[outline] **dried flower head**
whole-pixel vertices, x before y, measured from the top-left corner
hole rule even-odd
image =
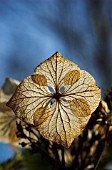
[[[16,135],[17,128],[16,127],[16,123],[17,117],[14,113],[11,108],[7,107],[6,104],[9,100],[13,94],[15,90],[19,84],[20,83],[16,80],[10,79],[12,78],[7,78],[4,83],[1,89],[0,90],[0,142],[2,142],[9,143],[13,145],[17,145],[19,140]]]
[[[92,113],[95,111],[99,104],[101,96],[101,90],[98,88],[94,79],[89,73],[85,71],[80,69],[77,65],[66,59],[57,51],[55,54],[35,68],[34,74],[26,78],[21,82],[12,98],[9,101],[7,105],[12,108],[14,112],[20,119],[32,124],[36,126],[43,137],[51,141],[61,144],[66,147],[70,147],[70,146],[74,139],[78,137],[81,133],[86,125]]]

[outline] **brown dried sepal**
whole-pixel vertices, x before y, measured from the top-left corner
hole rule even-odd
[[[48,86],[46,77],[44,75],[36,74],[35,75],[31,75],[31,77],[34,83],[38,84],[40,86]]]
[[[70,71],[67,73],[66,74],[64,78],[64,82],[65,86],[68,85],[73,85],[74,84],[79,80],[80,76],[80,71],[78,70],[72,70],[74,71]]]
[[[79,98],[80,99],[75,99],[71,101],[68,101],[70,106],[70,108],[74,114],[75,115],[78,117],[85,117],[91,114],[91,111],[88,103],[86,103],[88,102],[83,99]]]

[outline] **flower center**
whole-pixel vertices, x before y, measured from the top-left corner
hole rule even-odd
[[[52,94],[52,102],[54,103],[55,100],[58,101],[60,100],[60,98],[65,101],[62,97],[63,97],[63,93],[65,89],[63,85],[59,90],[59,86],[57,84],[55,87],[55,92],[51,86],[48,86],[49,89]]]
[[[58,92],[53,94],[53,98],[54,98],[58,101],[59,101],[61,96],[62,96],[61,93]]]

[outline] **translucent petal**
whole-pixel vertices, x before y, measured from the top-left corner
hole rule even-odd
[[[98,106],[100,101],[101,95],[101,90],[98,88],[94,79],[87,71],[80,70],[78,66],[70,61],[64,58],[60,53],[56,52],[55,54],[35,68],[34,74],[24,79],[18,87],[14,95],[10,100],[8,104],[19,118],[27,122],[35,125],[39,131],[41,135],[47,139],[62,145],[66,147],[69,147],[75,138],[79,136],[88,122],[89,119],[92,113]]]

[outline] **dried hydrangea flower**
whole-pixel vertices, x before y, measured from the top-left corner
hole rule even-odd
[[[11,108],[7,107],[6,104],[11,97],[15,91],[15,90],[19,84],[20,83],[16,80],[9,78],[7,78],[4,83],[1,89],[0,90],[0,142],[10,143],[10,144],[14,145],[18,145],[18,144],[20,140],[17,138],[16,133],[17,130],[16,125],[17,116],[14,113]]]
[[[18,81],[11,78],[6,78],[4,83],[1,89],[0,90],[0,142],[8,143],[12,145],[13,146],[21,146],[20,143],[28,143],[29,141],[25,138],[23,138],[17,137],[18,130],[17,125],[18,124],[21,122],[22,127],[24,132],[26,136],[32,138],[34,140],[38,140],[38,131],[36,131],[36,127],[34,130],[33,126],[31,130],[35,131],[36,136],[33,135],[33,133],[29,132],[25,129],[27,125],[26,124],[25,122],[20,121],[16,115],[14,113],[12,109],[6,106],[6,104],[14,93],[16,89],[19,84],[19,82]],[[26,146],[29,147],[29,145]]]
[[[41,135],[45,138],[56,143],[61,144],[65,147],[70,147],[70,146],[74,139],[78,137],[81,133],[86,125],[92,113],[95,111],[99,104],[101,96],[101,90],[97,86],[95,80],[89,73],[85,71],[80,69],[77,65],[66,59],[57,51],[55,54],[35,68],[34,74],[26,78],[21,82],[12,98],[10,100],[7,105],[12,108],[16,115],[22,120],[35,125],[38,129]]]

